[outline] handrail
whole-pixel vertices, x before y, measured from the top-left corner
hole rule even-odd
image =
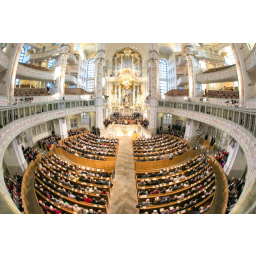
[[[226,212],[228,201],[229,194],[227,177],[226,176],[223,169],[217,160],[211,155],[209,157],[214,167],[214,170],[216,181],[215,185],[216,187],[214,198],[212,202],[211,206],[208,212],[206,213],[211,214],[225,214]]]
[[[24,209],[25,214],[32,214],[36,213],[32,211],[30,207],[31,202],[28,201],[28,186],[31,182],[31,176],[38,163],[41,162],[42,155],[41,151],[36,157],[36,159],[30,162],[23,176],[21,191],[22,202]],[[37,197],[35,195],[35,197],[37,201]],[[43,211],[41,210],[42,215],[43,213]],[[40,207],[38,208],[42,209]],[[34,190],[34,185],[33,187]],[[32,183],[34,184],[34,182]]]

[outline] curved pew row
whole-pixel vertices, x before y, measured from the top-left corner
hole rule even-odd
[[[140,180],[145,178],[149,179],[154,178],[165,178],[170,176],[167,176],[173,174],[177,172],[189,171],[192,167],[196,167],[197,166],[205,160],[206,160],[206,158],[204,154],[201,154],[184,163],[176,165],[172,165],[168,167],[158,169],[148,170],[144,170],[136,171],[135,176],[137,181],[141,181]]]
[[[45,185],[43,181],[38,176],[34,177],[36,178],[36,184],[35,182],[36,188],[36,190],[39,190],[42,195],[44,193],[48,195],[46,196],[48,199],[52,199],[52,201],[54,200],[59,201],[60,197],[65,202],[64,205],[66,202],[70,205],[77,205],[86,209],[101,210],[106,213],[107,213],[107,209],[106,205],[93,204],[80,201],[77,200],[64,195],[65,194],[60,193],[49,186]],[[38,186],[42,185],[41,186],[41,187]],[[47,196],[51,197],[49,198]]]
[[[141,187],[139,186],[137,187],[138,191],[138,202],[142,201],[145,198],[152,198],[164,196],[177,195],[183,194],[185,192],[190,189],[194,190],[193,187],[207,180],[213,172],[212,173],[211,168],[206,168],[210,166],[206,166],[201,170],[191,175],[183,178],[182,180],[177,179],[179,180],[173,182],[163,183],[159,185],[153,186],[147,186]],[[161,190],[158,189],[163,189]]]
[[[73,162],[84,166],[88,166],[92,168],[96,168],[108,170],[115,170],[116,157],[118,149],[118,145],[119,141],[115,139],[110,140],[99,137],[89,133],[85,135],[77,135],[67,138],[70,140],[75,139],[82,136],[90,136],[88,138],[92,138],[93,145],[99,145],[102,151],[97,151],[95,155],[91,154],[92,152],[88,154],[87,149],[88,146],[85,144],[81,145],[81,147],[77,148],[72,143],[72,147],[68,147],[70,146],[64,143],[66,139],[59,141],[58,145],[55,150],[56,154],[65,156],[65,157]],[[103,145],[107,143],[112,144],[116,148],[114,156],[105,156],[108,150],[107,146]],[[78,142],[72,141],[76,144]],[[106,151],[102,150],[105,149]],[[99,141],[96,140],[101,140]]]
[[[73,178],[67,177],[65,176],[63,171],[57,169],[59,168],[54,168],[55,166],[53,168],[47,164],[47,162],[42,161],[42,168],[43,166],[47,175],[51,175],[59,181],[67,184],[72,187],[76,185],[77,186],[81,186],[92,187],[102,189],[102,191],[106,191],[109,193],[110,193],[110,189],[112,185],[112,183],[106,179],[102,185],[98,183],[95,182],[95,183],[89,182],[88,183],[86,179],[83,178],[86,177],[82,175],[78,177],[78,176]]]
[[[213,172],[213,168],[210,164],[210,159],[206,160],[205,155],[200,155],[187,162],[177,166],[165,169],[152,170],[152,172],[148,170],[136,172],[136,177],[138,194],[138,203],[137,208],[139,213],[191,213],[200,207],[198,213],[203,213],[207,212],[215,194],[215,175]]]
[[[150,213],[156,211],[162,212],[164,210],[170,210],[169,214],[170,213],[175,213],[176,211],[183,210],[193,207],[193,210],[196,210],[196,204],[201,201],[207,198],[207,201],[211,195],[212,197],[215,190],[214,183],[215,185],[215,180],[213,180],[197,192],[190,194],[187,196],[181,199],[168,203],[159,205],[155,205],[141,206],[139,210],[139,213],[143,213],[147,212]],[[187,211],[183,212],[186,213],[186,212]]]
[[[66,193],[71,192],[69,193],[74,193],[77,197],[78,198],[82,197],[81,201],[82,199],[83,201],[84,195],[89,196],[91,197],[89,198],[94,198],[98,200],[101,198],[103,198],[108,202],[110,201],[109,196],[109,195],[106,191],[102,193],[96,192],[93,191],[95,190],[90,190],[86,188],[83,187],[84,183],[83,185],[77,185],[76,181],[71,183],[69,179],[65,180],[61,180],[60,178],[60,177],[64,177],[63,176],[56,174],[59,176],[55,176],[52,178],[50,177],[51,173],[44,173],[39,167],[38,170],[41,176],[49,182],[49,180],[51,185],[58,188],[56,190],[63,191]],[[98,191],[97,187],[95,191]],[[56,181],[55,178],[57,177],[57,179]],[[65,182],[64,186],[63,183],[63,182]],[[58,180],[60,180],[62,181],[61,182],[59,181]]]
[[[107,170],[103,169],[95,168],[84,166],[76,165],[71,163],[67,161],[63,161],[60,157],[57,157],[57,155],[52,153],[48,153],[50,154],[46,155],[47,159],[51,162],[52,160],[56,166],[63,167],[63,170],[67,169],[68,170],[76,170],[79,172],[86,172],[88,176],[96,176],[98,175],[102,177],[109,177],[112,181],[113,177],[113,170]]]

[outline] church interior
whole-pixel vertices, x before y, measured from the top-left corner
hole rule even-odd
[[[184,214],[256,214],[256,111],[256,48],[255,43],[0,43],[0,214]]]

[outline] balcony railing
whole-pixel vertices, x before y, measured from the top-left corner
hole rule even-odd
[[[233,209],[231,213],[246,213],[255,201],[256,195],[255,189],[256,183],[256,128],[255,124],[256,120],[256,110],[252,110],[213,105],[205,103],[172,101],[163,100],[159,100],[158,112],[165,113],[169,113],[173,115],[181,116],[203,122],[222,130],[233,137],[239,144],[243,150],[247,160],[247,171],[245,187],[241,196],[235,207]],[[247,193],[251,196],[246,197]]]
[[[253,49],[251,51],[249,55],[245,58],[244,63],[245,61],[245,66],[247,71],[252,71],[250,70],[255,69],[256,65],[256,44],[255,44]]]

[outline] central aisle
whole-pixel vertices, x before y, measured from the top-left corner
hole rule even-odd
[[[112,191],[111,201],[109,211],[110,214],[136,214],[137,212],[136,204],[137,204],[136,188],[135,183],[135,177],[133,161],[132,146],[132,137],[119,137],[119,146],[116,163],[116,177],[113,183],[114,185]]]

